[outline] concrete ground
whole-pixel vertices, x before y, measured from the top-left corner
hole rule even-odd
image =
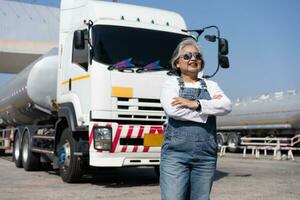
[[[0,157],[0,200],[7,200],[21,199],[34,200],[55,200],[60,199],[69,200],[85,199],[108,200],[127,200],[131,199],[140,200],[159,200],[160,196],[159,183],[153,169],[148,167],[111,169],[107,168],[103,169],[95,169],[85,176],[82,182],[77,184],[69,184],[63,183],[61,179],[55,171],[50,171],[26,172],[22,169],[15,168],[10,156]],[[241,154],[226,154],[226,156],[218,159],[218,168],[211,196],[212,200],[300,200],[300,161],[298,157],[295,161],[286,160],[284,161],[277,161],[264,158],[259,159],[255,159],[251,157],[246,159],[242,158]]]

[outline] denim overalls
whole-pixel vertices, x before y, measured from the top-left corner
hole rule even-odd
[[[172,118],[168,118],[168,123],[164,132],[164,140],[161,151],[160,172],[160,183],[162,200],[209,200],[209,198],[216,166],[217,154],[216,131],[216,116],[209,116],[206,123],[200,123],[189,121],[176,120]],[[184,86],[184,82],[178,77],[178,82],[180,87],[179,92],[179,96],[185,98],[193,100],[198,99],[211,99],[211,98],[206,88],[206,83],[201,78],[200,83],[200,88],[189,88]]]

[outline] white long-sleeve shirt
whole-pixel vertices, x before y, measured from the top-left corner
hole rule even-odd
[[[174,97],[179,97],[179,86],[178,81],[176,76],[170,76],[164,83],[162,87],[161,96],[161,103],[164,110],[167,116],[167,118],[171,117],[178,120],[187,121],[192,121],[202,123],[206,123],[208,115],[214,115],[219,116],[228,114],[232,110],[231,102],[221,89],[216,82],[209,80],[205,80],[207,87],[207,89],[211,97],[218,95],[223,96],[219,99],[213,99],[209,100],[203,99],[200,100],[201,107],[201,111],[197,111],[193,109],[187,108],[178,108],[171,105]],[[184,83],[186,87],[199,88],[201,83],[197,82],[195,83]]]

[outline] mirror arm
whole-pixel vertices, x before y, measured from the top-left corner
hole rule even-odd
[[[195,32],[197,33],[196,40],[197,42],[198,40],[200,35],[207,29],[213,28],[216,29],[217,33],[218,47],[218,51],[217,58],[218,62],[216,71],[211,75],[204,75],[203,78],[211,78],[216,75],[216,74],[219,70],[220,66],[220,57],[221,55],[219,47],[220,45],[220,31],[218,27],[214,25],[210,26],[208,26],[201,29],[185,30],[181,30],[184,32]]]
[[[93,25],[93,21],[91,20],[84,20],[84,24],[88,26],[88,31],[87,35],[88,33],[88,39],[87,37],[88,43],[91,49],[90,52],[90,56],[89,60],[90,64],[91,64],[94,53],[94,48],[90,40],[90,35],[91,29]]]
[[[218,62],[216,70],[212,75],[204,75],[203,78],[207,78],[208,79],[214,77],[216,75],[220,68],[220,54],[221,56],[219,47],[220,43],[220,31],[218,27],[214,25],[213,26],[209,26],[204,28],[204,29],[215,28],[217,31],[217,37],[218,45],[217,43],[218,47],[218,53],[217,58]]]

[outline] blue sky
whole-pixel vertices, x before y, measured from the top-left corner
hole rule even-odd
[[[120,0],[121,3],[126,3],[147,6],[174,11],[179,13],[184,17],[189,28],[193,29],[211,25],[218,25],[221,31],[221,36],[228,39],[230,47],[230,51],[229,55],[231,67],[227,70],[221,69],[213,79],[217,81],[221,87],[231,98],[247,96],[253,96],[278,91],[284,91],[293,89],[300,90],[300,67],[298,59],[300,58],[300,28],[299,24],[300,16],[300,1],[296,0],[228,0],[224,1],[212,0],[166,0],[162,1],[154,0],[141,1],[133,0]],[[216,66],[216,49],[213,43],[210,43],[204,40],[200,40],[200,44],[203,46],[207,73],[213,72]],[[31,2],[58,7],[60,1],[52,0],[20,0],[22,1]],[[0,85],[10,77],[0,76]]]

